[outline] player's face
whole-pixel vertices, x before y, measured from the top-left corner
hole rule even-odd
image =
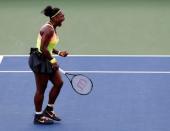
[[[61,11],[59,14],[54,17],[54,20],[58,26],[61,26],[63,21],[65,20],[64,13]]]

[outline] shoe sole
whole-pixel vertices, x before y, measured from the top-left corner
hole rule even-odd
[[[44,123],[38,122],[34,122],[35,125],[50,125],[54,124],[54,122]]]

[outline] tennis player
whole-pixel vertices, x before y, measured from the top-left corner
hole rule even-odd
[[[59,37],[56,28],[61,26],[65,18],[64,17],[63,11],[58,8],[54,8],[51,6],[47,6],[42,12],[45,16],[49,17],[49,21],[41,27],[40,31],[38,35],[37,44],[37,48],[31,48],[29,60],[29,65],[33,72],[34,72],[36,84],[36,90],[34,98],[35,110],[34,123],[37,124],[53,124],[55,120],[56,121],[60,121],[61,120],[56,114],[54,111],[54,104],[58,95],[59,95],[63,82],[59,72],[59,66],[56,59],[51,55],[56,54],[60,56],[65,57],[69,54],[68,53],[67,51],[60,51],[55,49],[59,41]],[[48,104],[44,110],[42,112],[42,107],[44,98],[44,94],[47,87],[47,81],[51,81],[53,85],[50,92],[49,93],[49,97]]]

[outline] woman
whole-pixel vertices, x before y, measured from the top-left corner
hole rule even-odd
[[[56,31],[56,27],[60,27],[65,18],[63,12],[58,8],[54,8],[51,6],[47,6],[42,12],[44,15],[50,18],[48,22],[44,25],[42,27],[40,30],[37,41],[37,48],[32,48],[30,54],[29,61],[29,65],[33,72],[34,72],[36,83],[36,92],[34,97],[35,111],[34,123],[37,124],[53,124],[53,120],[56,121],[60,121],[61,119],[57,116],[56,115],[54,111],[54,104],[58,95],[59,95],[61,87],[62,87],[63,83],[62,79],[59,72],[59,67],[55,58],[53,58],[52,54],[57,54],[60,56],[65,57],[69,54],[68,53],[67,51],[59,51],[55,49],[55,47],[59,41],[58,33]],[[44,111],[42,111],[42,107],[43,103],[44,95],[47,85],[48,80],[52,82],[53,86],[49,94],[49,97],[48,104]]]

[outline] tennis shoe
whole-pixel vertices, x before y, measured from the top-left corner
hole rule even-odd
[[[44,110],[43,114],[45,114],[43,115],[53,120],[57,121],[61,121],[61,119],[57,116],[55,112],[53,111]]]
[[[35,114],[34,120],[34,124],[40,124],[45,125],[49,125],[54,123],[53,120],[52,120],[47,117],[43,115],[38,116],[36,115]]]

